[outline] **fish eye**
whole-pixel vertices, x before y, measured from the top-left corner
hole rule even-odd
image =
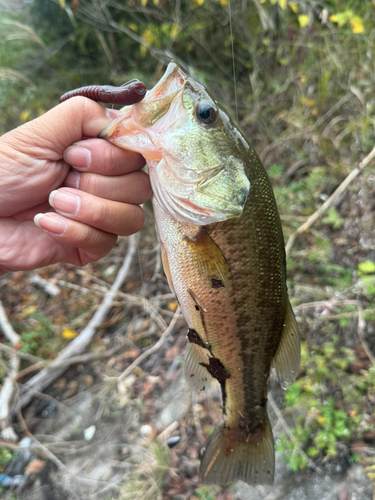
[[[217,111],[210,103],[202,102],[197,106],[196,111],[196,116],[199,122],[203,124],[207,125],[211,124],[215,122],[217,118]]]

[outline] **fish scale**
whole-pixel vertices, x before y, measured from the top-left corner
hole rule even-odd
[[[220,384],[223,402],[223,417],[211,435],[202,458],[200,472],[204,483],[226,484],[239,479],[251,484],[270,484],[274,477],[274,451],[272,431],[267,412],[267,384],[272,362],[284,389],[293,383],[298,373],[300,354],[298,330],[287,294],[284,242],[278,211],[269,178],[259,158],[238,129],[204,87],[187,76],[175,63],[171,63],[162,78],[140,103],[124,109],[124,115],[115,120],[100,135],[118,146],[140,152],[146,158],[154,194],[153,199],[154,214],[161,246],[163,265],[170,286],[176,295],[189,328],[184,370],[187,382],[193,390],[203,390],[212,380]]]

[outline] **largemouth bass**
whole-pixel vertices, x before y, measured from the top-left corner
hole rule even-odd
[[[274,449],[272,431],[267,412],[267,385],[272,361],[284,389],[292,384],[299,371],[300,349],[297,325],[288,299],[283,235],[277,208],[269,178],[258,156],[207,89],[187,75],[172,61],[163,77],[141,102],[123,109],[123,113],[102,132],[101,136],[119,146],[141,153],[146,158],[153,190],[153,206],[162,252],[163,265],[170,287],[175,293],[188,326],[188,341],[184,369],[187,382],[192,389],[201,390],[214,378],[220,384],[223,403],[223,418],[210,437],[201,462],[200,471],[203,483],[225,484],[240,479],[250,484],[270,484],[274,477]]]

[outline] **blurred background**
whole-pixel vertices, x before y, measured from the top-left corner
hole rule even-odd
[[[227,500],[268,499],[371,500],[375,478],[375,296],[375,166],[367,159],[374,147],[375,103],[375,0],[307,0],[291,2],[284,0],[0,0],[0,135],[56,106],[61,95],[72,88],[95,84],[120,85],[136,77],[152,88],[172,58],[195,78],[205,84],[239,124],[264,163],[274,186],[288,249],[288,287],[303,339],[301,371],[297,382],[284,393],[271,372],[270,412],[276,438],[277,466],[275,486],[252,488],[241,483],[225,488],[201,485],[197,471],[200,453],[221,414],[218,391],[190,395],[181,376],[186,327],[162,270],[151,205],[145,207],[148,217],[140,237],[122,238],[108,257],[82,269],[60,264],[32,272],[16,272],[0,278],[3,331],[5,316],[19,337],[12,341],[0,331],[0,392],[10,378],[16,379],[10,413],[5,417],[0,444],[0,497],[10,499],[111,499]],[[92,335],[78,358],[67,355],[56,370],[46,371],[47,365],[67,349],[89,326]],[[115,288],[111,308],[102,306],[113,284]],[[326,209],[315,222],[308,218],[326,202]],[[353,178],[331,199],[334,192],[354,170]],[[92,318],[97,310],[105,311],[98,322]]]

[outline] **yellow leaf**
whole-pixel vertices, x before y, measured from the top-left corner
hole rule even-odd
[[[287,0],[278,0],[279,5],[282,10],[285,10],[287,6]]]
[[[205,0],[194,0],[194,3],[198,6],[204,5],[203,4]]]
[[[26,110],[21,113],[20,118],[23,123],[27,121],[30,115],[30,111],[28,110]]]
[[[148,49],[143,45],[141,45],[140,48],[140,53],[142,57],[145,57],[147,53]]]
[[[153,0],[154,5],[158,6],[160,2],[160,0]]]
[[[334,14],[330,16],[329,19],[331,22],[338,23],[338,16]]]
[[[31,315],[37,310],[37,306],[33,305],[27,307],[22,311],[21,316],[23,318],[24,318]]]
[[[177,309],[178,303],[177,301],[169,301],[167,305],[168,309],[174,312]]]
[[[299,23],[301,28],[303,28],[308,25],[310,19],[308,15],[299,15],[298,18]]]
[[[138,28],[137,25],[133,23],[129,23],[128,26],[131,30],[136,32],[137,30],[138,32]]]
[[[180,32],[181,29],[179,24],[178,23],[174,23],[172,26],[170,34],[170,38],[173,40],[175,40]]]
[[[148,0],[141,0],[142,7],[143,5],[145,7],[147,4]]]
[[[60,8],[64,9],[65,7],[65,0],[58,0],[58,1]]]
[[[298,13],[298,9],[299,10],[297,5],[295,3],[291,2],[288,3],[288,4],[291,9],[295,14]]]
[[[221,5],[224,6],[228,6],[228,0],[219,0]]]
[[[350,20],[350,22],[353,35],[354,34],[359,34],[364,32],[364,27],[362,21],[359,17],[358,18],[357,16]]]
[[[78,336],[78,332],[75,331],[69,328],[64,328],[62,331],[62,337],[65,339],[69,340],[73,339]]]

